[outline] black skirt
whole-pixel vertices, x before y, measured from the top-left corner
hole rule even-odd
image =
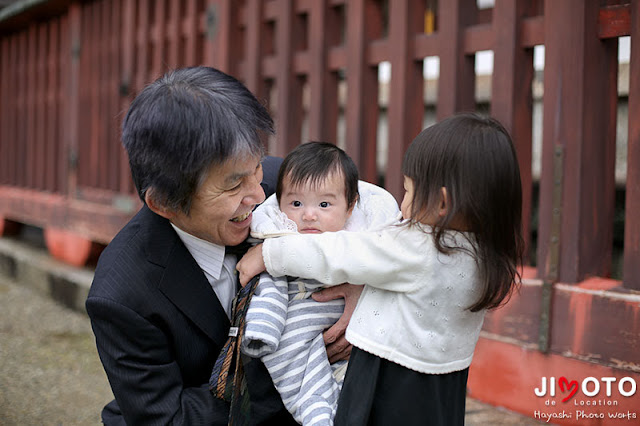
[[[354,347],[351,356],[339,400],[334,424],[338,426],[375,425],[419,425],[452,426],[464,424],[466,389],[469,368],[463,370],[446,374],[425,374],[414,371]]]

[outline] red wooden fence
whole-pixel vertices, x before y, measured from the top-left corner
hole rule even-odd
[[[359,166],[364,179],[374,181],[384,174],[386,187],[399,197],[402,184],[400,169],[404,149],[423,126],[424,96],[423,59],[434,55],[440,58],[437,104],[438,119],[458,111],[475,109],[474,53],[486,50],[495,52],[490,111],[510,129],[516,141],[523,175],[525,235],[529,236],[532,200],[531,161],[533,46],[546,46],[543,146],[538,251],[538,276],[547,276],[551,240],[558,237],[558,279],[573,283],[592,275],[606,276],[610,273],[613,212],[617,37],[637,32],[636,2],[498,0],[492,9],[478,10],[475,1],[377,0],[235,0],[102,0],[89,2],[45,2],[31,9],[5,12],[0,24],[2,167],[0,174],[4,190],[16,197],[25,190],[37,200],[41,194],[64,195],[68,202],[104,203],[125,215],[101,224],[77,230],[98,241],[107,242],[136,203],[125,157],[119,143],[119,123],[133,94],[169,68],[203,63],[214,65],[241,78],[254,93],[269,102],[277,123],[277,136],[270,146],[271,154],[284,155],[301,141],[303,122],[309,139],[338,141],[338,120],[342,113],[346,122],[345,147]],[[389,134],[386,170],[378,170],[375,157],[379,108],[378,65],[385,60],[392,66],[387,113]],[[640,289],[639,219],[626,216],[625,287]],[[638,201],[638,121],[630,119],[627,201],[632,208]],[[551,237],[554,154],[557,147],[562,153],[562,235]],[[23,201],[20,214],[11,207],[2,208],[4,217],[74,229],[72,222],[58,223],[53,210],[42,204],[38,219],[29,216],[29,202]],[[629,117],[637,115],[638,79],[630,78]],[[637,43],[632,43],[631,76],[637,75]],[[425,32],[425,16],[435,16],[435,32]],[[73,203],[68,209],[87,210]]]
[[[476,109],[475,52],[490,50],[495,52],[489,111],[512,132],[518,151],[524,189],[524,232],[529,246],[533,205],[538,203],[536,270],[528,269],[529,282],[507,310],[488,318],[487,331],[533,345],[546,333],[547,350],[574,353],[605,365],[625,361],[639,369],[640,335],[636,317],[640,309],[634,292],[640,288],[640,111],[640,0],[495,0],[495,7],[480,10],[472,0],[122,0],[40,2],[28,9],[10,7],[0,12],[0,213],[6,230],[11,221],[29,223],[48,229],[62,229],[105,244],[138,208],[119,134],[120,120],[134,94],[169,68],[200,64],[213,65],[240,78],[257,96],[267,102],[278,126],[275,139],[269,142],[269,153],[282,156],[305,139],[340,141],[358,165],[363,179],[377,183],[382,175],[386,187],[397,197],[402,193],[401,160],[407,146],[424,125],[425,99],[424,59],[435,55],[440,61],[436,108],[438,120],[458,111]],[[570,292],[590,282],[590,277],[610,277],[614,214],[618,41],[620,36],[631,36],[628,102],[628,137],[623,280],[597,283],[613,297],[631,292],[629,305],[615,324],[621,331],[604,358],[598,359],[598,344],[567,348],[548,334],[550,317],[560,319],[573,302]],[[532,153],[533,47],[545,45],[542,165],[539,200],[533,200]],[[378,125],[381,112],[378,70],[380,62],[391,63],[388,104],[384,105],[388,124],[387,153],[384,170],[377,169]],[[556,337],[571,332],[585,334],[584,323],[577,322],[557,330]],[[604,302],[596,311],[604,322],[614,303]],[[517,331],[503,319],[527,323]],[[545,297],[545,289],[554,289],[554,306]],[[580,285],[566,288],[556,282]]]

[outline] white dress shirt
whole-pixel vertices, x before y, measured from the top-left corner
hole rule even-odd
[[[225,247],[205,241],[182,230],[172,223],[172,226],[205,275],[228,317],[231,317],[232,302],[237,292],[237,281],[235,270],[237,259],[235,255],[231,254],[225,254]]]

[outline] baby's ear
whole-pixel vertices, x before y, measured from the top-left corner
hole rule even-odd
[[[347,214],[350,216],[352,214],[355,207],[358,201],[360,196],[359,197],[359,193],[356,198],[348,209],[347,212]]]

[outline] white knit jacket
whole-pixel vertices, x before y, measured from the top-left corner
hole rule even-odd
[[[404,226],[398,223],[375,232],[339,232],[316,235],[295,235],[266,240],[263,247],[263,257],[268,272],[274,276],[289,275],[316,279],[328,285],[336,285],[346,282],[354,284],[366,284],[347,330],[346,337],[353,345],[380,357],[421,373],[442,374],[460,370],[470,365],[486,311],[472,312],[466,309],[480,298],[481,290],[476,263],[468,252],[457,250],[448,255],[438,252],[433,242],[431,227],[422,225]],[[470,235],[447,230],[445,242],[471,250]]]

